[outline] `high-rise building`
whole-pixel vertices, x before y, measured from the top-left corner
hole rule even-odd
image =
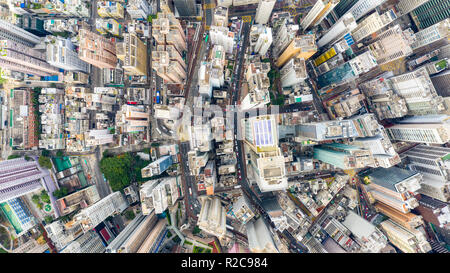
[[[392,87],[396,92],[398,94],[404,98],[410,115],[426,115],[443,113],[446,109],[444,102],[442,97],[438,96],[436,90],[433,85],[426,67],[422,67],[411,72],[389,78],[389,81],[392,85]]]
[[[308,59],[317,52],[317,48],[315,40],[315,34],[307,34],[309,35],[304,35],[294,38],[283,52],[278,58],[275,64],[279,67],[283,66],[286,63],[292,58],[294,57],[298,58],[302,58],[306,60]]]
[[[140,191],[140,197],[142,205],[142,212],[145,216],[149,214],[154,210],[155,214],[160,214],[164,212],[169,206],[173,206],[180,195],[180,184],[179,177],[167,177],[148,181],[141,186]]]
[[[146,20],[149,15],[152,14],[152,8],[149,4],[147,0],[131,0],[127,2],[126,10],[132,19],[144,19]]]
[[[276,2],[276,0],[259,0],[257,10],[256,9],[255,22],[258,24],[267,24],[273,9]]]
[[[258,0],[233,0],[233,6],[239,6],[246,5],[257,4],[258,2]]]
[[[89,64],[81,60],[76,52],[74,47],[70,39],[63,39],[59,38],[54,38],[51,42],[47,43],[46,52],[46,61],[50,64],[54,66],[65,70],[72,71],[80,71],[85,73],[89,72]]]
[[[387,0],[360,0],[350,8],[347,12],[347,13],[351,13],[355,19],[355,20],[359,20],[361,18],[366,14],[377,7],[385,2]]]
[[[431,246],[427,241],[425,235],[417,229],[409,230],[396,223],[391,220],[387,220],[381,223],[381,228],[386,234],[389,239],[389,241],[403,252],[406,253],[426,253],[431,251]]]
[[[78,54],[80,59],[86,62],[91,64],[96,67],[101,68],[115,68],[117,64],[116,50],[114,42],[98,34],[92,32],[86,29],[79,29],[79,47]]]
[[[94,228],[108,217],[123,212],[128,206],[126,199],[123,196],[121,192],[114,192],[92,205],[82,210],[76,215],[74,217],[75,221],[81,223],[82,227],[85,232],[89,230]]]
[[[348,120],[332,120],[330,121],[326,121],[300,124],[296,126],[296,133],[298,137],[310,140],[318,141],[338,139],[357,137],[359,136],[358,132],[355,127],[352,121]]]
[[[425,221],[434,225],[441,228],[448,229],[450,226],[450,206],[449,204],[422,194],[419,199],[419,206],[415,209],[418,211]]]
[[[445,98],[450,97],[450,70],[446,70],[448,71],[444,71],[441,73],[436,74],[432,76],[431,75],[431,80],[437,92],[440,96],[445,97]]]
[[[420,226],[424,224],[423,223],[422,217],[417,215],[410,212],[406,213],[399,212],[399,211],[383,203],[379,202],[378,201],[375,205],[375,209],[379,212],[380,212],[387,216],[393,221],[402,226],[408,229],[413,230]]]
[[[56,74],[60,71],[57,68],[52,66],[46,62],[45,54],[30,47],[15,41],[11,40],[0,40],[0,66],[4,69],[8,69],[14,71],[21,72],[25,74],[29,74],[37,76],[48,76]]]
[[[307,73],[305,60],[302,58],[293,58],[287,62],[280,70],[280,75],[282,86],[283,87],[287,87],[292,86],[305,81],[308,77],[308,73]]]
[[[357,146],[349,145],[338,143],[331,143],[329,144],[325,144],[314,147],[314,158],[323,162],[345,170],[357,168],[361,168],[370,166],[371,167],[375,166],[374,158],[370,150],[364,149]]]
[[[341,17],[349,11],[359,0],[341,0],[338,4],[333,10],[333,15],[334,13],[335,17],[339,18]]]
[[[178,12],[180,16],[195,16],[197,15],[196,10],[195,0],[174,0],[173,2],[175,7]]]
[[[410,29],[402,30],[399,25],[395,25],[377,36],[374,42],[367,46],[371,51],[375,57],[378,64],[379,65],[390,62],[409,55],[413,53],[412,52],[411,45],[413,41],[413,35]]]
[[[63,197],[55,201],[56,207],[59,211],[61,216],[63,216],[75,211],[75,210],[85,208],[95,203],[101,199],[98,193],[97,188],[94,184],[83,189]]]
[[[354,236],[355,241],[361,246],[361,251],[367,253],[378,253],[386,246],[388,242],[386,236],[377,228],[372,224],[351,210],[349,210],[347,215],[342,223],[347,229],[349,229]]]
[[[173,163],[172,156],[168,155],[161,157],[156,160],[152,162],[141,170],[142,176],[143,178],[150,177],[155,175],[159,175],[168,169]]]
[[[286,172],[284,162],[284,158],[278,145],[278,141],[277,126],[274,115],[264,115],[242,120],[242,125],[244,136],[244,142],[249,149],[248,158],[249,162],[248,166],[250,170],[249,173],[253,179],[255,179],[259,187],[262,192],[282,190],[287,188],[287,179],[285,175]]]
[[[252,219],[255,215],[253,211],[254,209],[249,200],[245,195],[243,195],[238,198],[236,202],[233,203],[233,207],[231,212],[232,216],[236,217],[241,223],[245,224]]]
[[[341,0],[318,0],[314,5],[310,11],[308,13],[302,20],[300,24],[304,30],[306,30],[311,26],[315,26],[319,24],[320,24],[324,17],[328,15],[339,2]]]
[[[421,174],[415,171],[407,170],[396,167],[391,167],[389,168],[379,168],[372,171],[368,176],[369,184],[364,186],[374,199],[404,213],[406,213],[418,206],[417,200],[413,194],[418,192],[421,186],[421,182],[423,178]]]
[[[48,238],[49,238],[58,251],[60,251],[77,238],[83,234],[82,226],[78,223],[71,221],[67,223],[63,223],[60,219],[49,224],[44,227],[47,233]]]
[[[148,235],[145,239],[142,244],[137,251],[137,253],[155,253],[159,252],[160,248],[161,247],[164,240],[166,239],[168,231],[167,226],[167,220],[166,218],[164,219],[159,219],[159,220],[153,227]]]
[[[157,19],[153,20],[152,27],[152,34],[157,44],[157,49],[152,51],[152,67],[163,80],[168,83],[176,83],[181,84],[187,77],[186,72],[187,66],[181,55],[186,49],[186,39],[183,28],[182,28],[180,23],[171,12],[159,12],[157,15]]]
[[[250,32],[250,46],[253,52],[257,53],[262,56],[265,56],[272,43],[272,29],[269,27],[261,25],[252,25]]]
[[[219,238],[224,238],[226,231],[226,209],[222,206],[220,198],[216,196],[209,197],[203,197],[201,201],[201,209],[197,224],[201,230],[205,232],[213,235]]]
[[[61,253],[102,253],[105,251],[105,247],[100,237],[96,232],[92,230],[88,230],[87,232],[76,239],[69,244],[63,249],[62,248]]]
[[[0,178],[0,203],[26,194],[36,190],[42,187],[41,183],[43,178],[48,175],[48,171],[41,168],[35,160],[28,161],[23,158],[17,158],[0,162],[0,170],[2,174]]]
[[[136,253],[143,243],[156,224],[158,220],[158,218],[154,212],[149,215],[138,214],[119,234],[107,247],[106,250],[107,253]]]
[[[386,128],[389,135],[392,140],[412,142],[432,144],[444,144],[450,141],[450,119],[444,115],[431,115],[427,116],[418,116],[405,118],[397,122],[397,124]]]
[[[228,31],[230,30],[226,27],[222,26],[214,26],[214,25],[210,27],[209,34],[210,39],[212,44],[216,45],[220,45],[224,47],[225,51],[228,53],[232,53],[234,45],[234,39],[235,35],[234,32]]]
[[[450,16],[449,11],[450,4],[450,0],[438,0],[434,1],[429,1],[421,5],[412,11],[410,15],[414,21],[416,26],[421,30],[431,26],[449,17]]]
[[[421,185],[419,192],[447,203],[450,199],[450,148],[431,146],[421,144],[413,148],[402,154],[410,168],[422,173],[424,179]]]
[[[317,45],[320,49],[330,43],[332,43],[339,40],[352,31],[357,27],[357,24],[355,19],[351,13],[348,13],[341,17],[338,22],[337,22],[318,40]]]
[[[108,17],[112,17],[116,19],[124,19],[125,12],[124,5],[121,4],[123,3],[111,1],[99,1],[97,4],[97,12],[100,17],[104,18]]]
[[[268,226],[262,217],[261,217],[255,221],[251,221],[246,224],[247,235],[249,244],[249,248],[251,252],[256,253],[280,253],[276,246],[273,237],[272,233],[270,231]]]
[[[244,110],[252,109],[262,107],[270,102],[269,89],[270,85],[270,81],[267,74],[270,70],[270,63],[257,62],[253,62],[248,64],[247,70],[245,75],[246,79],[246,83],[243,87],[241,92],[241,97],[243,97],[241,101],[241,109]]]
[[[116,126],[122,130],[122,132],[143,132],[149,125],[150,114],[143,105],[130,105],[126,104],[121,106],[121,110],[116,113]]]
[[[397,17],[393,9],[391,9],[382,14],[376,11],[368,16],[358,24],[358,26],[351,32],[352,38],[353,36],[354,41],[358,42],[372,34],[380,30],[395,20]]]
[[[404,15],[412,11],[421,5],[422,5],[430,0],[400,0],[398,4],[396,6],[398,10],[401,15]]]
[[[37,44],[40,43],[40,38],[37,36],[25,30],[6,21],[0,19],[0,40],[10,40],[19,43],[28,47],[32,47]]]
[[[43,37],[49,34],[51,34],[44,29],[44,23],[45,21],[41,19],[31,15],[22,15],[21,17],[17,18],[18,22],[17,23],[18,26],[27,31],[40,37]]]
[[[133,75],[138,75],[143,76],[147,75],[147,46],[139,38],[136,34],[125,33],[123,42],[119,43],[116,43],[116,47],[117,57],[123,61],[123,65],[122,66],[126,74]]]
[[[218,6],[214,9],[214,11],[212,15],[212,25],[222,27],[227,27],[228,25],[228,7]]]
[[[411,44],[411,48],[414,50],[430,44],[434,42],[438,41],[442,39],[448,39],[450,36],[450,19],[448,18],[428,27],[420,31],[415,33],[415,41]]]

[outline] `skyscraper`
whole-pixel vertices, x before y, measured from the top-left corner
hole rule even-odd
[[[315,37],[314,33],[309,35],[305,35],[299,36],[293,39],[287,47],[278,58],[275,64],[279,67],[283,66],[289,60],[294,57],[298,58],[302,58],[306,60],[308,59],[317,52],[317,47],[315,41]]]
[[[415,171],[407,170],[396,167],[392,167],[387,169],[381,168],[373,170],[368,176],[370,183],[364,186],[374,199],[404,213],[406,213],[418,206],[418,203],[413,194],[418,192],[421,186],[422,176],[421,174]]]
[[[268,21],[272,12],[274,6],[276,2],[276,0],[259,0],[258,6],[256,12],[255,18],[255,22],[259,24],[267,24]]]
[[[115,68],[117,64],[116,50],[114,42],[98,34],[92,32],[86,29],[79,29],[79,47],[78,54],[80,59],[95,66],[99,68]]]
[[[16,71],[37,76],[48,76],[56,74],[60,71],[57,68],[52,66],[46,62],[46,58],[45,54],[19,42],[15,42],[14,40],[0,40],[0,66],[4,69],[8,69],[12,71]]]
[[[308,73],[307,73],[305,60],[302,58],[293,58],[289,61],[281,68],[280,72],[281,84],[282,82],[282,87],[288,87],[302,82],[308,78]]]
[[[93,230],[89,230],[84,234],[79,237],[66,246],[60,253],[102,253],[105,251],[105,247],[99,235]]]
[[[47,44],[46,53],[46,59],[48,63],[54,66],[65,70],[72,71],[79,71],[87,73],[89,70],[89,64],[81,60],[78,55],[75,51],[72,42],[68,39],[56,38]]]
[[[442,147],[429,146],[421,144],[402,154],[407,163],[410,168],[422,173],[424,179],[423,180],[421,188],[419,192],[447,203],[450,199],[450,148]]]
[[[443,98],[438,95],[433,85],[426,67],[421,67],[411,72],[388,78],[395,92],[404,98],[410,115],[426,115],[443,113],[446,109]]]
[[[428,27],[416,33],[415,34],[415,42],[411,46],[412,49],[415,50],[439,40],[449,38],[450,36],[450,19],[448,18]]]
[[[339,2],[341,0],[318,0],[314,5],[310,11],[308,13],[302,20],[300,24],[304,30],[308,29],[310,26],[314,26],[320,24],[324,17],[328,15]]]
[[[122,66],[125,71],[130,75],[134,75],[147,76],[147,47],[144,43],[136,34],[125,33],[123,42],[116,44],[117,57],[124,62]]]
[[[429,27],[445,19],[450,17],[450,13],[449,9],[450,5],[450,0],[437,0],[433,1],[429,1],[421,5],[412,11],[410,14],[416,25],[421,30]]]
[[[160,214],[164,212],[169,206],[173,206],[180,195],[179,188],[179,177],[167,177],[148,181],[141,186],[140,192],[140,196],[142,204],[143,210],[143,214],[146,215],[150,213],[153,208],[156,214]]]
[[[418,230],[409,230],[397,224],[391,220],[387,220],[381,223],[381,229],[386,233],[388,238],[390,242],[401,250],[405,253],[426,253],[431,251],[431,246],[427,241],[425,236]]]
[[[40,38],[37,36],[25,30],[6,21],[0,19],[0,40],[10,40],[19,43],[28,47],[32,47],[40,42]]]
[[[23,158],[17,158],[0,162],[0,172],[3,174],[0,178],[0,203],[26,194],[36,190],[42,187],[41,183],[43,178],[48,175],[48,171],[41,168],[35,160],[28,161]]]
[[[433,144],[444,144],[450,141],[450,119],[444,115],[430,115],[428,116],[421,116],[409,117],[397,122],[397,124],[386,128],[387,131],[392,140]]]
[[[272,43],[272,28],[261,25],[254,25],[251,27],[250,34],[250,45],[252,49],[252,51],[261,55],[261,56],[265,56],[268,50]]]
[[[108,217],[123,212],[128,206],[126,199],[123,196],[121,192],[114,192],[92,205],[82,210],[76,215],[74,217],[75,221],[81,223],[83,229],[86,233],[89,230],[94,228]]]
[[[371,167],[375,166],[374,158],[370,150],[364,149],[357,146],[349,145],[338,143],[332,143],[328,144],[319,145],[314,147],[314,159],[316,159],[342,169],[345,170],[357,168],[361,168],[371,166]]]
[[[256,253],[280,253],[276,246],[269,228],[262,217],[261,217],[255,221],[251,221],[246,224],[247,235],[249,244],[249,248],[251,252]]]
[[[284,158],[278,145],[278,141],[277,126],[274,115],[264,115],[242,120],[242,125],[244,136],[244,142],[249,151],[247,159],[251,162],[248,165],[250,176],[251,177],[256,180],[259,188],[262,192],[282,190],[287,188],[287,179],[285,175],[286,173],[284,162]]]
[[[178,12],[180,16],[195,16],[197,15],[196,11],[195,0],[174,0],[173,2],[175,7]]]
[[[338,22],[337,22],[318,40],[317,45],[320,48],[325,46],[330,43],[334,43],[334,42],[339,40],[352,31],[357,27],[357,24],[355,19],[351,13],[348,13],[341,17]]]
[[[224,207],[222,206],[220,198],[216,196],[211,197],[203,197],[201,201],[201,209],[197,224],[200,229],[219,238],[223,238],[226,233],[226,212]]]

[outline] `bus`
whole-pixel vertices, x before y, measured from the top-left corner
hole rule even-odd
[[[156,91],[156,103],[159,104],[160,104],[161,100],[160,99],[160,91]]]

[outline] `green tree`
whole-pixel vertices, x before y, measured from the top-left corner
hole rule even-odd
[[[50,152],[48,150],[44,149],[43,151],[42,149],[42,156],[49,157],[50,156]]]
[[[44,220],[46,223],[46,224],[50,224],[53,220],[53,217],[51,216],[46,216],[45,215]]]
[[[192,234],[195,234],[193,235],[200,233],[201,231],[201,229],[197,226],[195,226],[193,230]]]
[[[64,155],[63,150],[57,150],[56,155],[58,157],[62,157]]]
[[[52,163],[49,157],[41,155],[38,160],[39,165],[45,168],[50,169],[52,168]]]
[[[42,209],[43,208],[43,204],[40,202],[36,204],[39,209]]]
[[[135,214],[134,214],[133,210],[127,210],[124,215],[127,220],[133,220],[135,218]]]
[[[8,160],[22,157],[19,155],[11,155],[9,156],[8,156],[7,160],[8,158]]]
[[[132,174],[130,171],[132,170],[131,165],[132,167],[132,159],[131,154],[128,153],[120,155],[111,157],[103,157],[100,162],[100,168],[106,179],[108,180],[112,190],[115,191],[119,191],[124,188],[130,185],[131,178]]]
[[[59,198],[58,199],[63,197],[67,195],[68,193],[68,189],[65,187],[60,187],[60,189],[58,190],[53,191],[53,193],[52,193],[55,198]]]
[[[48,194],[44,189],[41,193],[40,197],[42,201],[48,204],[50,203],[50,198]]]
[[[32,158],[26,155],[25,154],[24,159],[27,161],[29,161],[34,160]]]
[[[33,195],[32,197],[32,201],[36,204],[40,203],[40,199],[39,195]]]

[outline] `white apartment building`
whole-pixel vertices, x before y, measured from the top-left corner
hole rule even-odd
[[[388,237],[390,242],[401,250],[405,253],[426,253],[432,250],[431,246],[426,239],[425,235],[418,230],[409,230],[396,223],[391,220],[387,220],[383,222],[382,221],[381,226],[382,230],[386,233]]]
[[[411,45],[414,39],[414,35],[410,29],[402,30],[399,25],[395,25],[382,33],[378,35],[376,41],[368,46],[368,47],[372,52],[376,59],[379,65],[393,61],[398,59],[404,57],[408,56],[412,54],[412,50]]]
[[[250,251],[254,253],[280,253],[276,246],[272,235],[262,216],[258,220],[247,223],[246,226],[248,240],[249,246]]]
[[[342,38],[348,33],[349,33],[354,30],[357,26],[356,20],[355,19],[351,13],[347,13],[337,22],[318,40],[317,44],[318,48],[326,46],[328,44],[338,40]]]
[[[306,30],[311,26],[315,26],[321,23],[321,22],[333,9],[340,1],[341,0],[317,0],[311,10],[308,13],[302,20],[300,23],[301,27],[305,30]]]
[[[226,212],[224,207],[222,206],[220,198],[216,196],[212,197],[203,197],[201,201],[201,209],[197,224],[201,230],[207,233],[211,234],[220,238],[224,238],[226,231]]]
[[[387,1],[385,0],[360,0],[355,4],[353,5],[347,13],[351,13],[355,19],[356,20],[360,19],[362,17],[369,12],[385,2]]]
[[[151,13],[151,7],[148,2],[147,0],[129,0],[126,7],[126,10],[132,19],[147,19],[147,18]]]
[[[386,128],[391,139],[399,141],[433,144],[444,144],[450,141],[450,120],[448,116],[444,115],[430,115],[426,116],[416,116],[404,119],[400,121],[396,125]]]
[[[292,58],[282,67],[280,71],[280,75],[282,86],[283,87],[287,87],[292,86],[305,81],[308,77],[305,60],[302,58]]]
[[[86,232],[89,230],[94,228],[108,217],[123,212],[128,206],[127,202],[120,192],[114,192],[92,205],[80,211],[74,218],[76,222],[80,222],[84,231]]]
[[[397,17],[394,11],[392,9],[380,15],[377,11],[368,16],[362,21],[358,25],[352,32],[352,36],[356,43],[372,34],[380,30],[395,20]]]
[[[251,27],[250,34],[250,48],[251,46],[253,52],[257,53],[262,56],[265,56],[272,43],[272,29],[269,27],[261,25],[254,25]]]
[[[23,29],[4,20],[0,20],[0,40],[10,40],[19,43],[29,47],[32,47],[40,42],[41,38]]]
[[[234,45],[234,33],[230,31],[229,31],[228,27],[215,26],[211,26],[209,32],[209,36],[212,44],[215,45],[222,45],[227,53],[232,53]]]
[[[411,48],[414,50],[430,44],[436,41],[443,39],[449,39],[450,35],[450,18],[448,18],[435,24],[414,34],[416,39],[415,42],[411,44]]]
[[[140,197],[142,205],[143,210],[143,214],[146,215],[152,211],[153,208],[156,214],[160,214],[164,212],[167,208],[173,206],[176,202],[176,200],[180,197],[180,193],[178,189],[179,181],[180,177],[169,177],[161,179],[153,180],[148,181],[141,186],[140,193]]]
[[[430,78],[426,67],[422,67],[416,70],[401,75],[389,78],[389,81],[396,92],[398,94],[404,98],[410,115],[417,115],[438,114],[444,112],[446,108],[442,97],[438,96],[436,91]]]
[[[267,24],[267,22],[268,22],[273,9],[276,2],[276,0],[259,0],[258,5],[256,12],[255,18],[255,22],[259,24]]]
[[[59,68],[70,71],[80,71],[85,73],[89,72],[89,64],[82,60],[78,57],[78,53],[75,52],[74,47],[72,43],[69,39],[62,39],[58,37],[47,43],[47,48],[46,52],[47,56],[47,62],[52,65]]]
[[[89,230],[84,234],[79,237],[66,246],[60,253],[103,253],[106,249],[101,239],[97,233],[93,230]]]

